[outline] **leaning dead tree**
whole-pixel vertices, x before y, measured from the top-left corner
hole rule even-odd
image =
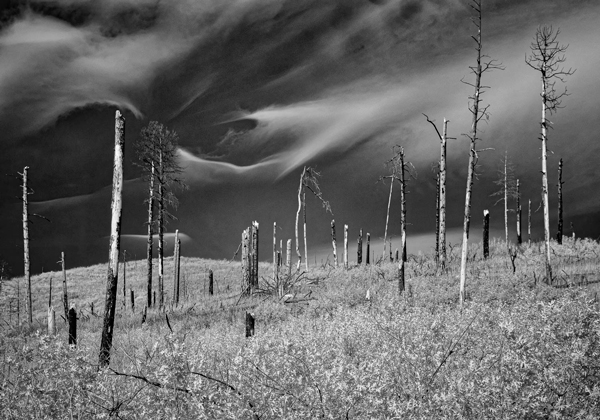
[[[313,193],[313,195],[320,200],[326,212],[333,214],[329,202],[324,200],[319,185],[319,179],[322,175],[311,167],[304,166],[300,179],[298,194],[298,207],[296,215],[295,233],[296,237],[296,253],[298,258],[297,269],[300,268],[302,258],[299,247],[299,239],[298,228],[300,211],[302,210],[303,214],[304,254],[305,252],[305,268],[308,272],[307,230],[306,211],[306,189]]]
[[[542,102],[541,132],[542,152],[542,187],[544,223],[546,269],[546,281],[552,283],[552,273],[550,261],[550,237],[549,214],[547,156],[548,129],[553,125],[547,117],[562,107],[562,100],[567,94],[566,88],[561,93],[556,90],[557,80],[564,83],[566,77],[571,75],[575,72],[570,67],[567,71],[562,65],[566,60],[565,53],[569,45],[560,45],[557,39],[561,29],[554,30],[552,26],[542,26],[537,29],[533,41],[530,46],[531,54],[525,58],[526,64],[536,71],[540,72],[542,84],[541,94]]]
[[[185,188],[185,184],[180,177],[183,168],[179,165],[177,152],[178,138],[177,133],[168,129],[156,121],[152,121],[142,129],[140,137],[136,143],[136,151],[139,162],[137,164],[142,170],[144,177],[148,183],[147,216],[147,303],[148,307],[152,306],[151,298],[152,292],[152,269],[153,235],[156,230],[158,234],[158,271],[159,306],[162,308],[164,304],[164,230],[168,219],[175,219],[174,215],[169,212],[169,208],[177,208],[178,201],[173,191],[174,185]]]
[[[118,280],[118,263],[120,244],[120,234],[122,207],[123,167],[123,153],[124,145],[125,119],[117,109],[115,116],[115,135],[114,158],[111,209],[112,214],[111,219],[111,228],[109,252],[109,259],[107,277],[105,307],[104,317],[99,358],[99,363],[100,367],[105,367],[109,365],[110,361],[110,354],[112,343]]]
[[[500,167],[497,172],[499,178],[494,183],[501,188],[490,196],[500,196],[500,198],[493,204],[496,205],[501,202],[504,204],[504,216],[505,238],[505,243],[508,247],[509,241],[508,218],[509,210],[509,199],[517,199],[517,182],[515,174],[514,165],[509,161],[507,151],[506,151],[503,159],[502,159]]]
[[[475,15],[472,19],[477,31],[476,35],[472,37],[476,44],[476,65],[469,67],[475,78],[474,82],[462,81],[474,89],[473,95],[469,97],[469,110],[472,116],[471,131],[465,136],[470,140],[469,155],[469,160],[467,176],[464,213],[463,233],[461,255],[461,265],[459,299],[459,303],[462,308],[465,298],[466,269],[471,211],[471,199],[473,184],[478,158],[477,142],[479,141],[478,132],[478,125],[481,120],[489,118],[488,109],[490,105],[482,106],[481,96],[489,87],[482,85],[482,78],[485,73],[494,69],[502,69],[502,66],[496,61],[483,54],[482,31],[482,13],[481,0],[471,0],[471,6],[475,13]]]

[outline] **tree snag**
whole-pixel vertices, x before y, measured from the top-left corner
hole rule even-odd
[[[556,92],[556,81],[565,82],[566,77],[574,73],[573,69],[565,70],[561,65],[567,60],[564,54],[569,45],[560,45],[557,40],[561,29],[554,30],[552,26],[542,26],[537,28],[534,40],[530,45],[531,53],[525,60],[526,64],[536,71],[540,72],[542,84],[541,94],[542,102],[541,133],[542,151],[542,188],[544,219],[545,251],[546,267],[546,281],[551,284],[553,279],[550,258],[550,238],[549,215],[547,156],[548,129],[552,124],[546,113],[552,114],[561,108],[562,98],[568,94],[566,89],[561,93]]]
[[[124,133],[125,120],[118,109],[115,114],[115,139],[112,194],[111,207],[112,212],[108,270],[107,275],[105,308],[100,350],[99,359],[99,365],[101,368],[109,366],[110,361],[110,353],[112,345],[118,278],[118,260],[120,244],[120,234],[122,207],[123,165]]]

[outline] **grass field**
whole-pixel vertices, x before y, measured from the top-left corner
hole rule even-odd
[[[148,311],[146,323],[140,323],[146,298],[143,260],[127,263],[127,287],[136,291],[135,312],[123,300],[120,282],[111,369],[98,371],[97,365],[105,290],[106,265],[67,270],[69,299],[79,313],[77,348],[67,346],[67,327],[61,318],[62,273],[55,272],[33,277],[34,326],[25,325],[22,305],[19,326],[15,312],[16,278],[3,285],[0,300],[2,319],[0,343],[0,417],[8,419],[39,418],[212,418],[227,419],[392,418],[413,419],[454,418],[477,419],[596,419],[600,417],[600,306],[597,295],[600,278],[600,245],[594,241],[566,239],[563,246],[552,243],[554,286],[544,284],[541,244],[522,245],[513,268],[504,243],[493,243],[490,258],[483,260],[480,246],[471,248],[467,282],[467,302],[463,309],[458,308],[459,248],[450,246],[448,269],[442,272],[430,256],[410,256],[407,268],[407,289],[401,297],[397,290],[397,265],[387,262],[344,269],[326,265],[287,278],[289,298],[280,300],[269,285],[273,265],[260,263],[261,291],[252,297],[242,296],[240,262],[182,258],[182,297],[180,306]],[[45,332],[50,278],[53,284],[52,303],[57,312],[58,335],[50,338]],[[247,311],[256,317],[256,335],[245,339],[244,319]],[[173,260],[167,258],[165,286],[169,303],[172,295]],[[208,269],[214,270],[215,296],[208,296]]]

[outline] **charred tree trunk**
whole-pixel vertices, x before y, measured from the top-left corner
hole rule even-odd
[[[76,311],[74,307],[71,307],[68,314],[69,314],[68,320],[69,322],[69,331],[68,344],[71,345],[76,346],[77,344],[77,316]]]
[[[435,240],[435,260],[438,264],[440,260],[440,246],[439,248],[440,242],[440,176],[439,171],[436,177],[436,217]]]
[[[529,199],[528,202],[528,244],[531,245],[531,199]]]
[[[152,264],[153,244],[153,234],[154,212],[154,195],[155,167],[152,161],[151,168],[151,172],[149,186],[148,212],[147,227],[147,251],[146,260],[147,270],[146,268],[147,276],[147,306],[152,308],[152,272],[153,268]]]
[[[363,247],[362,242],[363,232],[361,228],[359,231],[359,234],[357,242],[357,264],[360,265],[362,264],[362,255]]]
[[[557,239],[558,245],[562,244],[563,230],[563,206],[562,185],[564,184],[562,180],[562,176],[563,162],[562,157],[559,161],[558,170],[558,185],[557,183],[558,191],[558,222]]]
[[[252,221],[252,249],[251,256],[252,254],[251,287],[251,293],[254,293],[255,290],[258,289],[258,275],[259,277],[258,269],[259,253],[258,255],[259,239],[259,223],[256,221]]]
[[[483,256],[486,260],[489,256],[489,223],[490,217],[488,209],[483,211],[484,216],[483,227]]]
[[[344,268],[347,269],[348,269],[348,225],[344,225]]]
[[[291,262],[292,256],[292,240],[288,238],[286,248],[286,257],[288,272],[288,278],[291,279],[291,274],[292,260]]]
[[[308,260],[307,239],[307,229],[306,208],[306,191],[303,187],[302,196],[303,218],[303,234],[304,238],[305,264],[305,270],[308,271]]]
[[[163,171],[163,161],[162,146],[159,148],[158,185],[157,199],[158,203],[158,267],[159,275],[158,273],[159,303],[159,308],[163,309],[165,304],[164,299],[164,218],[165,206],[164,202]]]
[[[399,294],[403,293],[405,288],[405,263],[407,259],[406,255],[406,188],[405,173],[404,152],[403,148],[400,148],[399,154],[400,164],[399,168],[400,196],[401,211],[400,212],[401,241],[402,257],[400,258],[399,269]]]
[[[517,227],[516,225],[517,233],[517,241],[518,245],[522,245],[521,219],[522,213],[520,198],[520,181],[518,178],[516,181],[516,219]]]
[[[118,280],[118,260],[120,244],[120,233],[122,206],[123,166],[124,132],[124,128],[125,120],[117,109],[115,117],[115,146],[113,176],[113,183],[111,209],[112,210],[109,261],[107,274],[106,297],[104,318],[99,359],[99,364],[100,368],[109,366],[110,360],[110,354],[112,343]]]
[[[246,228],[242,234],[242,250],[241,259],[242,281],[242,289],[244,293],[250,293],[250,228]]]
[[[508,182],[508,163],[507,152],[505,152],[504,167],[504,186],[503,190],[504,196],[504,214],[505,236],[505,243],[507,247],[509,246],[508,225],[508,187],[509,189]]]
[[[26,306],[28,323],[32,325],[32,294],[31,287],[30,264],[29,241],[29,234],[28,223],[29,219],[28,206],[28,188],[27,184],[28,180],[28,168],[27,166],[23,168],[22,179],[22,191],[23,213],[22,217],[23,227],[24,258],[24,278],[26,283],[27,289]]]
[[[65,317],[65,320],[69,319],[68,318],[69,305],[68,303],[67,282],[66,270],[65,265],[65,259],[64,252],[61,252],[61,263],[63,275],[63,305]]]
[[[336,238],[335,225],[335,220],[331,220],[331,228],[333,255],[334,265],[336,269],[338,267],[337,248]]]
[[[370,263],[370,233],[367,233],[367,237],[366,254],[366,265],[369,265]]]
[[[278,266],[278,261],[277,244],[276,236],[277,232],[276,231],[277,225],[275,221],[273,224],[273,280],[274,284],[277,280]]]
[[[180,293],[180,241],[178,231],[177,229],[175,233],[174,246],[174,282],[173,301],[176,307],[179,303]]]
[[[440,193],[439,202],[439,262],[442,268],[445,268],[446,260],[446,160],[447,138],[447,128],[448,120],[444,117],[443,130],[441,141],[441,146],[439,174]]]

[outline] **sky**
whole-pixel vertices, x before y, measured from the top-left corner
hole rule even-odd
[[[0,164],[5,175],[0,182],[1,255],[18,275],[22,270],[22,230],[19,173],[28,165],[32,190],[30,210],[51,220],[33,217],[30,228],[32,272],[57,270],[61,252],[65,252],[68,267],[107,262],[115,112],[119,108],[126,117],[125,170],[122,246],[132,258],[143,259],[145,252],[146,187],[136,163],[134,144],[142,128],[154,119],[180,134],[179,156],[188,190],[176,191],[180,204],[167,228],[167,252],[172,252],[173,232],[178,229],[183,238],[182,255],[232,259],[243,231],[254,219],[261,224],[260,257],[271,259],[273,222],[277,222],[277,240],[293,238],[299,177],[305,164],[321,172],[320,187],[334,214],[327,214],[316,197],[307,196],[309,262],[330,259],[330,221],[336,220],[338,243],[348,223],[352,260],[359,229],[370,233],[376,253],[381,253],[390,185],[378,180],[389,172],[384,163],[392,157],[392,146],[401,144],[417,175],[408,183],[408,253],[432,253],[435,223],[435,175],[432,169],[439,156],[439,139],[422,114],[426,114],[440,126],[448,118],[448,152],[447,221],[451,243],[458,244],[464,209],[470,115],[467,107],[472,88],[461,81],[472,81],[469,67],[476,63],[469,0],[82,0],[28,1],[2,0],[0,18]],[[556,190],[558,159],[564,159],[564,215],[567,235],[572,222],[577,236],[600,237],[600,195],[596,194],[600,146],[594,132],[600,102],[599,3],[591,0],[483,0],[483,52],[502,63],[504,69],[485,74],[483,102],[490,105],[490,118],[481,127],[481,151],[472,207],[471,239],[480,240],[483,209],[490,209],[494,236],[503,236],[503,209],[494,196],[499,165],[506,152],[521,183],[524,214],[531,198],[533,240],[542,238],[540,132],[541,104],[539,75],[524,63],[537,26],[547,24],[560,29],[559,42],[568,45],[565,66],[577,70],[565,81],[569,94],[551,119],[549,168],[551,231],[556,234]],[[399,196],[393,195],[389,227],[394,248],[399,247]],[[511,237],[515,237],[515,214],[510,214]]]

